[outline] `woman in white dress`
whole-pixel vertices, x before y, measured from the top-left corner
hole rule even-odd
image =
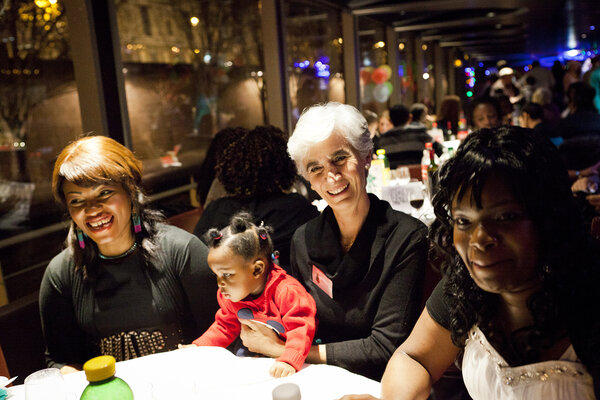
[[[463,378],[471,397],[475,399],[600,399],[600,333],[599,290],[600,256],[598,243],[587,234],[570,191],[567,172],[551,143],[530,130],[514,127],[503,127],[496,129],[483,129],[468,136],[457,152],[439,171],[439,188],[433,200],[437,219],[431,227],[430,236],[443,256],[442,267],[445,277],[434,291],[410,336],[399,348],[388,363],[382,382],[382,399],[425,399],[430,395],[431,386],[455,360],[461,361]],[[371,398],[367,396],[347,396],[346,399]]]

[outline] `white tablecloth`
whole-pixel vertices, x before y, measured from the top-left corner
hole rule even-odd
[[[419,219],[429,226],[435,217],[433,211],[429,198],[425,195],[423,206],[418,210],[412,207],[409,202],[409,193],[424,190],[424,185],[420,182],[412,182],[402,183],[393,180],[387,185],[382,187],[382,192],[381,199],[389,202],[392,208],[396,210],[401,211]]]
[[[289,377],[276,379],[269,375],[269,369],[273,363],[273,359],[263,358],[237,357],[226,349],[215,347],[193,347],[139,358],[117,363],[116,374],[130,384],[137,400],[183,400],[187,399],[220,400],[246,399],[267,400],[272,398],[271,392],[278,385],[289,382],[296,383],[300,388],[303,400],[335,400],[345,394],[365,393],[380,396],[380,383],[335,366],[305,364],[302,370]],[[78,398],[87,384],[84,372],[65,375],[65,381],[72,398],[74,393]],[[11,400],[25,399],[23,385],[11,389]]]

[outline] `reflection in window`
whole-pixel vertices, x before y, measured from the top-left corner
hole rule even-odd
[[[371,110],[380,116],[384,110],[389,109],[389,99],[391,94],[394,89],[390,83],[391,75],[391,70],[387,65],[387,55],[385,39],[385,30],[383,26],[367,17],[359,17],[359,25],[358,40],[360,59],[360,86],[361,102],[363,110]]]
[[[343,47],[340,12],[336,10],[319,7],[312,2],[295,0],[285,2],[286,30],[286,39],[288,47],[288,67],[290,71],[289,83],[293,122],[294,126],[303,109],[316,103],[331,101],[345,102],[345,88],[343,76]]]
[[[49,187],[52,168],[55,156],[66,144],[82,133],[78,98],[70,54],[67,22],[62,1],[38,0],[11,1],[9,6],[4,5],[0,19],[0,239],[60,220],[63,215],[54,204]]]
[[[117,3],[117,17],[125,74],[126,94],[134,149],[139,157],[146,160],[161,160],[161,166],[186,166],[185,153],[194,150],[204,151],[208,143],[217,131],[227,126],[242,126],[252,128],[265,122],[264,101],[262,39],[258,0],[240,2],[232,0],[179,1],[145,1],[142,7],[137,0],[125,0]],[[199,164],[203,156],[194,156],[193,160]],[[146,167],[146,172],[152,174],[152,168]],[[144,29],[146,21],[151,29]]]
[[[40,280],[49,259],[59,252],[65,236],[64,231],[51,228],[47,231],[39,230],[64,220],[64,211],[55,204],[50,188],[51,172],[56,155],[69,142],[81,135],[82,130],[78,96],[70,53],[69,30],[63,2],[59,0],[15,0],[3,3],[0,16],[0,305],[38,290]]]

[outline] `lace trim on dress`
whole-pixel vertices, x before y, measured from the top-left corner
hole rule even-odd
[[[560,360],[542,362],[515,367],[511,367],[489,343],[481,330],[475,326],[470,331],[468,340],[472,340],[480,344],[496,367],[496,369],[503,383],[510,386],[516,386],[525,385],[539,381],[543,382],[565,376],[580,379],[584,382],[589,383],[593,382],[591,375],[575,360],[564,360],[565,355],[574,353],[571,345],[567,350]]]

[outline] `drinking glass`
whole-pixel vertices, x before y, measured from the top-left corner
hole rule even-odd
[[[25,400],[64,400],[70,398],[67,394],[67,388],[60,370],[56,368],[48,368],[30,374],[24,381],[25,391]]]
[[[411,206],[412,207],[416,209],[416,211],[414,215],[416,218],[420,218],[420,210],[424,203],[425,199],[425,189],[423,188],[413,189],[409,194],[409,202]]]
[[[410,172],[408,167],[398,167],[392,171],[392,178],[398,181],[399,184],[405,184],[409,182],[410,182],[411,177],[410,176]]]

